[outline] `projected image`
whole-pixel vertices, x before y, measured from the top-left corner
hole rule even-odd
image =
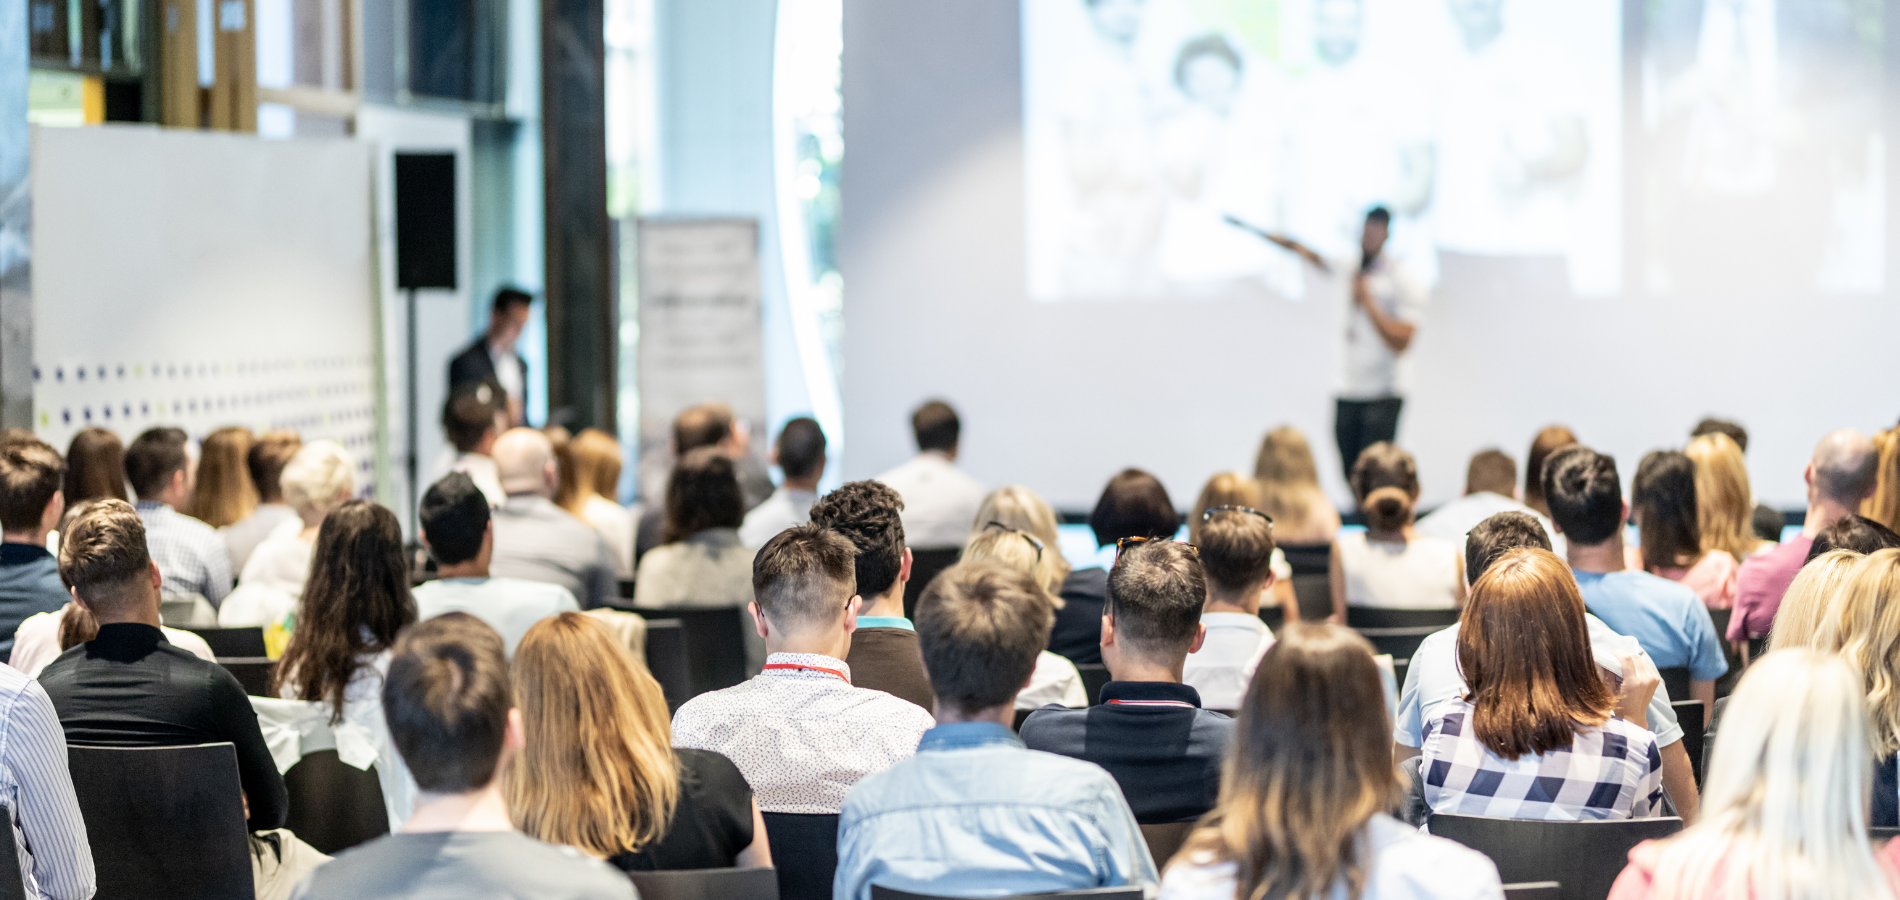
[[[1620,24],[1617,3],[1511,3],[1504,0],[1283,0],[1277,4],[1224,0],[1023,0],[1024,93],[1029,294],[1039,300],[1190,296],[1253,287],[1290,297],[1302,296],[1310,279],[1297,260],[1225,220],[1230,217],[1291,237],[1354,266],[1364,211],[1384,204],[1395,216],[1390,251],[1424,282],[1433,283],[1441,254],[1544,258],[1564,267],[1577,294],[1611,293],[1621,286]]]

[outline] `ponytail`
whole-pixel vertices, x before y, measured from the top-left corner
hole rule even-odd
[[[101,629],[93,614],[75,602],[69,602],[64,609],[58,632],[58,643],[62,652],[73,647],[93,640]]]

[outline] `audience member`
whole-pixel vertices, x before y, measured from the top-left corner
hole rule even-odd
[[[245,456],[246,470],[257,494],[258,502],[249,515],[220,529],[233,571],[241,573],[253,551],[280,526],[299,519],[295,510],[284,501],[280,480],[283,471],[302,444],[296,431],[281,429],[260,435],[250,444]]]
[[[1235,724],[1227,714],[1203,709],[1200,692],[1181,681],[1187,655],[1200,649],[1208,631],[1199,623],[1208,593],[1201,563],[1192,546],[1166,540],[1130,544],[1117,560],[1110,575],[1109,605],[1102,624],[1102,649],[1112,679],[1101,690],[1100,705],[1082,709],[1043,708],[1031,714],[1021,725],[1024,746],[1098,764],[1114,777],[1138,822],[1149,824],[1194,821],[1213,807],[1219,792],[1221,763]]]
[[[96,891],[94,860],[69,769],[67,742],[55,709],[43,687],[30,676],[0,666],[0,709],[7,711],[0,718],[0,802],[11,812],[11,838],[24,884],[24,897],[48,900],[90,900]]]
[[[1237,472],[1215,474],[1204,485],[1188,517],[1188,542],[1200,546],[1208,511],[1212,509],[1236,507],[1260,511],[1264,504],[1258,481]],[[1272,550],[1270,564],[1276,580],[1268,587],[1272,594],[1268,599],[1282,610],[1286,622],[1299,620],[1298,602],[1291,583],[1292,570],[1283,553],[1276,547]],[[1261,511],[1261,516],[1271,523],[1271,516]]]
[[[1275,429],[1264,437],[1256,459],[1255,472],[1262,494],[1262,509],[1274,518],[1279,539],[1286,544],[1323,546],[1331,543],[1341,527],[1340,516],[1319,485],[1316,466],[1308,441],[1302,433],[1289,424]]]
[[[485,333],[452,359],[449,368],[449,385],[451,392],[485,385],[499,392],[494,404],[507,416],[503,427],[525,424],[527,365],[525,359],[516,351],[516,345],[529,320],[533,296],[524,291],[511,287],[502,287],[495,292],[490,311],[490,321]]]
[[[138,498],[136,507],[143,521],[151,556],[164,577],[164,589],[173,594],[198,594],[215,607],[232,590],[233,580],[225,548],[215,529],[176,510],[190,499],[193,486],[193,468],[185,432],[177,428],[159,427],[142,432],[125,451],[125,474]]]
[[[1736,443],[1726,434],[1712,433],[1692,439],[1684,451],[1694,464],[1699,523],[1705,549],[1725,551],[1739,561],[1774,544],[1756,536],[1753,529],[1754,502],[1744,455]]]
[[[596,531],[551,501],[558,483],[551,441],[539,431],[519,427],[506,432],[494,443],[494,454],[501,483],[507,493],[507,500],[493,511],[494,549],[490,567],[495,575],[558,585],[566,589],[588,609],[604,606],[617,594],[612,551]]]
[[[1469,692],[1457,655],[1459,624],[1427,636],[1412,655],[1398,703],[1393,737],[1400,760],[1416,757],[1423,742],[1423,726],[1445,702],[1465,696]],[[1675,715],[1667,690],[1658,685],[1645,711],[1645,726],[1654,734],[1661,751],[1663,784],[1680,815],[1693,821],[1697,807],[1697,790],[1692,763],[1682,741],[1685,734]],[[1507,553],[1521,549],[1550,550],[1549,535],[1533,514],[1508,512],[1493,516],[1471,529],[1465,548],[1467,579],[1474,582]],[[1591,653],[1600,677],[1622,683],[1617,701],[1621,707],[1637,684],[1635,679],[1623,682],[1624,671],[1655,669],[1638,641],[1615,632],[1588,611],[1584,617]]]
[[[1629,570],[1622,536],[1628,511],[1613,458],[1582,446],[1571,446],[1552,455],[1544,469],[1544,484],[1554,526],[1568,539],[1567,556],[1588,610],[1616,632],[1636,639],[1658,668],[1688,668],[1691,679],[1691,698],[1704,703],[1706,722],[1714,703],[1714,681],[1726,673],[1728,664],[1707,609],[1692,589],[1647,572]]]
[[[70,601],[53,613],[36,613],[22,622],[16,632],[13,652],[7,664],[30,677],[36,678],[46,666],[72,647],[88,642],[97,635],[99,626],[93,616],[75,602]],[[216,656],[202,637],[191,631],[161,626],[160,631],[168,642],[179,649],[208,662],[216,662]]]
[[[1479,523],[1500,512],[1525,512],[1537,517],[1549,532],[1548,519],[1518,500],[1516,462],[1500,450],[1493,448],[1476,453],[1469,461],[1464,496],[1441,505],[1418,520],[1415,526],[1419,534],[1462,546],[1469,531]],[[1553,544],[1561,554],[1561,540],[1553,536]]]
[[[1247,687],[1246,671],[1275,640],[1259,615],[1260,606],[1277,581],[1271,566],[1274,550],[1274,522],[1263,513],[1249,508],[1217,506],[1204,511],[1197,553],[1205,574],[1206,602],[1199,619],[1205,634],[1202,644],[1190,652],[1183,663],[1182,683],[1196,690],[1206,708],[1237,711]],[[1298,621],[1297,603],[1287,608],[1287,623]]]
[[[1171,539],[1178,533],[1181,518],[1160,481],[1145,471],[1129,468],[1110,479],[1087,521],[1100,549],[1115,548],[1124,537]],[[1058,596],[1064,602],[1057,610],[1048,649],[1078,664],[1101,664],[1100,623],[1106,602],[1107,570],[1102,564],[1075,569],[1064,582]]]
[[[1402,790],[1384,740],[1387,720],[1380,675],[1365,640],[1341,626],[1302,623],[1289,627],[1263,657],[1240,715],[1234,749],[1226,764],[1218,804],[1189,837],[1161,884],[1160,900],[1228,900],[1265,897],[1358,897],[1362,900],[1442,900],[1502,897],[1496,865],[1479,853],[1399,822],[1387,812],[1397,806]]]
[[[876,480],[846,483],[810,507],[809,523],[845,536],[855,545],[855,591],[864,600],[857,616],[846,659],[857,687],[883,691],[929,710],[933,697],[912,621],[904,616],[903,599],[912,564],[912,552],[907,548],[901,519],[902,501],[894,490]]]
[[[753,599],[753,548],[743,545],[737,533],[744,516],[743,500],[732,460],[712,447],[691,451],[677,462],[668,478],[665,542],[641,559],[637,570],[635,596],[643,608],[691,607],[695,608],[742,607]],[[754,672],[764,662],[765,647],[746,629],[747,661]]]
[[[633,515],[615,500],[622,469],[622,446],[613,436],[599,429],[588,428],[572,439],[569,446],[573,469],[573,488],[565,508],[592,526],[606,541],[615,558],[617,577],[630,579],[634,574],[635,521]]]
[[[1778,542],[1783,529],[1784,517],[1780,512],[1762,504],[1756,504],[1750,515],[1750,525],[1756,539],[1768,543]],[[1712,434],[1722,434],[1732,440],[1740,454],[1745,454],[1748,447],[1748,433],[1742,426],[1735,422],[1705,417],[1691,431],[1691,440]],[[1744,468],[1742,473],[1744,480],[1747,474]]]
[[[1863,515],[1891,529],[1900,530],[1900,424],[1892,428],[1876,433],[1871,440],[1875,446],[1876,464],[1875,488],[1873,493],[1864,500],[1859,511]]]
[[[1549,457],[1558,450],[1579,442],[1572,431],[1563,425],[1550,425],[1541,430],[1534,438],[1527,455],[1522,500],[1532,511],[1549,520],[1550,510],[1545,496],[1543,472]]]
[[[827,464],[826,437],[816,420],[808,417],[798,417],[787,422],[780,433],[772,453],[772,461],[783,473],[783,483],[764,501],[747,513],[739,533],[744,546],[759,547],[780,531],[809,522],[811,508],[818,498],[817,490]]]
[[[1335,619],[1343,624],[1348,606],[1419,609],[1430,608],[1454,608],[1464,603],[1465,591],[1461,554],[1456,543],[1419,534],[1412,521],[1420,488],[1415,461],[1409,453],[1385,441],[1366,448],[1352,468],[1351,486],[1366,519],[1367,531],[1341,534],[1333,543],[1331,582]]]
[[[490,383],[480,382],[455,389],[445,404],[441,423],[455,455],[436,470],[443,474],[458,472],[468,475],[489,500],[491,506],[499,507],[507,501],[507,492],[502,485],[497,463],[493,455],[495,444],[507,427],[508,413],[496,387]]]
[[[1050,560],[1058,551],[1047,547],[1032,535],[1000,524],[983,530],[973,536],[959,558],[959,562],[986,562],[1003,565],[1029,575],[1040,587],[1052,583],[1055,569]],[[1097,699],[1089,696],[1075,664],[1061,655],[1046,650],[1039,654],[1029,682],[1017,692],[1015,700],[1018,710],[1032,710],[1051,704],[1075,708],[1087,706]],[[1044,587],[1044,595],[1053,610],[1060,610],[1065,602]]]
[[[683,411],[674,419],[672,439],[673,461],[683,460],[692,451],[707,447],[713,448],[733,462],[734,475],[739,484],[742,502],[741,515],[763,503],[775,489],[768,474],[760,467],[750,451],[750,433],[746,421],[737,417],[728,405],[715,402],[700,405]],[[648,551],[666,542],[666,509],[663,503],[649,505],[637,522],[635,558],[636,569]],[[659,488],[643,490],[643,496],[664,495],[668,477],[663,477]]]
[[[1784,593],[1807,557],[1812,541],[1821,531],[1843,517],[1859,510],[1861,503],[1871,495],[1876,485],[1876,453],[1873,442],[1856,430],[1848,429],[1831,433],[1820,441],[1802,476],[1807,486],[1807,510],[1801,533],[1744,561],[1737,575],[1736,602],[1726,635],[1730,640],[1740,641],[1769,634]]]
[[[494,555],[495,541],[491,512],[482,493],[465,473],[451,473],[426,490],[419,507],[420,539],[438,565],[438,577],[412,589],[418,618],[427,619],[450,611],[465,612],[482,620],[502,636],[506,654],[512,658],[522,638],[534,624],[563,612],[581,609],[571,592],[557,584],[491,576],[490,567]]]
[[[1900,754],[1900,692],[1894,689],[1900,682],[1900,549],[1886,549],[1864,556],[1855,563],[1825,612],[1810,648],[1841,657],[1862,676],[1869,717],[1870,741],[1876,759],[1870,821],[1876,827],[1900,827],[1900,779],[1896,772],[1896,754]]]
[[[1044,555],[1044,565],[1039,565],[1039,578],[1046,578],[1050,594],[1059,596],[1074,570],[1071,564],[1059,550],[1061,542],[1057,516],[1053,509],[1039,494],[1024,486],[1008,485],[989,492],[979,509],[966,543],[991,527],[991,523],[1029,535],[1055,551]]]
[[[919,453],[909,461],[876,477],[899,493],[905,502],[903,520],[909,546],[916,549],[936,550],[962,547],[970,525],[987,492],[983,486],[956,466],[960,447],[960,422],[956,412],[944,401],[930,400],[912,414],[912,429]]]
[[[407,775],[388,738],[380,692],[398,632],[418,619],[409,587],[400,525],[392,511],[368,501],[353,499],[326,516],[317,537],[315,560],[297,609],[296,628],[273,674],[273,692],[283,698],[323,704],[330,708],[332,723],[346,722],[369,731],[385,751],[377,763],[392,829],[399,827],[415,800]]]
[[[87,500],[102,499],[132,500],[127,488],[127,471],[125,465],[125,448],[120,438],[111,430],[99,427],[88,427],[76,433],[70,442],[66,456],[67,467],[62,492],[69,508]]]
[[[1810,648],[1832,651],[1839,646],[1839,625],[1835,603],[1850,582],[1852,571],[1866,555],[1852,550],[1833,550],[1813,559],[1800,570],[1785,595],[1769,638],[1769,649]]]
[[[758,552],[754,563],[752,615],[770,654],[761,673],[740,685],[699,695],[679,707],[672,722],[675,747],[712,751],[727,757],[740,769],[764,812],[815,814],[837,813],[852,784],[911,755],[931,723],[931,714],[886,692],[853,686],[846,661],[860,605],[855,586],[856,548],[849,539],[813,524],[783,531]]]
[[[65,464],[57,452],[39,439],[28,437],[0,443],[0,530],[5,531],[0,544],[0,661],[8,660],[14,649],[16,632],[23,621],[36,614],[58,612],[71,598],[59,575],[57,561],[46,548],[48,533],[57,528],[65,508],[61,485],[65,475]],[[9,693],[0,685],[0,697]]]
[[[60,575],[84,610],[99,624],[96,637],[61,654],[38,677],[57,711],[67,740],[71,743],[131,747],[232,742],[252,831],[283,827],[288,794],[244,690],[228,670],[172,646],[160,630],[159,608],[163,574],[147,549],[152,543],[139,513],[123,501],[107,500],[97,502],[69,523],[61,544]],[[141,465],[133,470],[135,486],[154,471]]]
[[[356,460],[339,443],[323,439],[302,445],[283,469],[279,480],[284,500],[298,515],[297,526],[283,526],[255,547],[239,577],[238,588],[219,610],[219,624],[224,627],[263,626],[282,623],[296,609],[296,600],[303,592],[312,570],[312,557],[321,525],[330,513],[350,501],[355,492]]]
[[[586,615],[566,611],[535,625],[521,644],[512,666],[513,688],[522,716],[525,743],[504,786],[513,822],[524,834],[553,844],[573,846],[627,871],[689,870],[772,865],[766,832],[750,787],[733,762],[715,752],[672,748],[666,701],[657,683],[608,630]]]
[[[490,628],[471,616],[454,612],[418,624],[403,633],[394,648],[381,694],[393,740],[420,790],[414,811],[400,831],[346,851],[316,871],[300,890],[300,900],[392,900],[428,897],[542,897],[566,900],[635,900],[636,891],[623,875],[574,848],[544,843],[515,830],[503,789],[504,775],[526,744],[522,719],[515,707],[501,640]]]
[[[1841,518],[1814,537],[1806,561],[1810,562],[1824,553],[1838,549],[1851,550],[1864,555],[1892,547],[1900,547],[1900,535],[1876,521],[1854,513]]]
[[[1012,895],[1130,885],[1151,892],[1156,882],[1155,866],[1130,809],[1114,779],[1096,765],[1026,749],[1010,730],[1016,693],[1030,678],[1053,622],[1045,591],[1027,574],[998,565],[965,562],[947,569],[927,587],[917,606],[917,628],[936,697],[936,725],[923,735],[913,756],[861,781],[845,800],[840,818],[834,896],[840,900],[869,900],[872,885],[939,895]]]
[[[1728,609],[1733,603],[1738,562],[1727,550],[1712,547],[1700,530],[1697,466],[1687,455],[1674,451],[1654,451],[1643,458],[1631,487],[1632,518],[1640,535],[1640,547],[1626,548],[1627,566],[1654,574],[1690,587],[1709,609]]]
[[[221,530],[249,516],[258,503],[258,495],[246,468],[246,456],[253,437],[251,430],[240,425],[215,429],[202,440],[192,494],[183,513]]]
[[[1458,662],[1469,686],[1466,695],[1441,704],[1424,724],[1421,750],[1424,798],[1434,812],[1521,819],[1590,820],[1662,815],[1663,765],[1655,735],[1635,723],[1660,682],[1654,670],[1624,668],[1624,682],[1632,688],[1620,700],[1597,674],[1587,629],[1583,599],[1563,562],[1547,550],[1513,550],[1495,562],[1476,582],[1457,637]]]
[[[1742,677],[1715,740],[1701,820],[1673,837],[1638,844],[1611,890],[1610,900],[1692,897],[1710,900],[1752,900],[1771,897],[1892,898],[1900,878],[1893,847],[1875,850],[1866,825],[1868,728],[1857,676],[1840,661],[1810,650],[1774,652]]]

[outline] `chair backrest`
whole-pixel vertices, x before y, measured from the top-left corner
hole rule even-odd
[[[644,872],[628,872],[642,900],[779,900],[777,873],[769,867],[734,868]]]
[[[645,649],[646,663],[650,672],[659,683],[671,712],[675,710],[692,697],[692,675],[687,652],[685,632],[680,620],[648,618],[646,625]]]
[[[162,593],[160,604],[160,617],[163,625],[176,628],[195,627],[215,627],[217,623],[217,611],[203,596],[197,593],[175,593],[167,591]]]
[[[1285,610],[1277,605],[1264,605],[1259,608],[1257,615],[1260,619],[1270,630],[1276,634],[1285,626]]]
[[[1409,661],[1425,638],[1447,626],[1427,625],[1425,626],[1372,628],[1367,626],[1354,629],[1374,646],[1376,654],[1390,654],[1396,664],[1400,661]]]
[[[142,748],[70,746],[68,751],[74,787],[91,846],[98,886],[95,900],[139,900],[162,897],[193,898],[197,900],[253,900],[255,893],[235,750],[230,742],[189,746]]]
[[[1102,688],[1110,679],[1110,675],[1106,665],[1097,663],[1086,663],[1075,666],[1081,678],[1089,705],[1096,705],[1102,702],[1099,695]]]
[[[261,626],[231,628],[211,627],[193,627],[185,629],[203,638],[215,657],[221,658],[266,657],[267,653]]]
[[[271,696],[269,683],[277,661],[259,655],[258,657],[218,658],[217,663],[231,673],[245,690],[248,695],[264,697]]]
[[[27,896],[17,846],[11,837],[0,839],[0,900],[27,900]],[[0,805],[0,820],[12,821],[11,809]]]
[[[1276,545],[1282,552],[1294,576],[1309,575],[1329,575],[1332,544],[1327,542],[1316,544],[1302,544],[1280,543]]]
[[[1457,608],[1433,609],[1393,608],[1349,606],[1346,612],[1346,625],[1356,629],[1397,629],[1428,628],[1440,630],[1458,622],[1461,610]]]
[[[683,659],[687,668],[689,688],[685,696],[676,698],[674,693],[667,692],[668,704],[674,707],[697,695],[737,685],[748,677],[744,628],[751,628],[750,615],[741,607],[681,608],[640,608],[635,611],[646,618],[649,629],[661,622],[670,620],[677,621],[683,644]],[[651,659],[655,650],[667,652],[666,648],[657,648],[648,640],[649,665],[665,691],[667,683]]]
[[[1197,823],[1193,822],[1158,824],[1142,824],[1138,826],[1147,845],[1157,870],[1162,870],[1180,849]]]
[[[1302,621],[1316,621],[1323,620],[1332,615],[1333,611],[1329,574],[1323,571],[1319,573],[1307,574],[1296,573],[1292,577],[1292,584]]]
[[[1900,836],[1900,827],[1872,827],[1869,829],[1871,837],[1875,842],[1889,840]]]
[[[835,814],[762,813],[774,859],[780,900],[830,900],[838,861],[837,848],[839,816]]]
[[[1143,896],[1141,889],[1133,887],[1112,887],[1079,890],[1012,895],[995,900],[1083,900],[1142,900]],[[871,900],[957,900],[946,896],[919,894],[873,885],[871,889]]]
[[[334,749],[308,752],[282,776],[290,799],[285,827],[320,852],[331,855],[389,833],[389,819],[376,767],[362,770],[344,763]]]
[[[1561,885],[1560,900],[1605,900],[1616,877],[1626,865],[1628,851],[1644,840],[1663,838],[1681,831],[1683,824],[1680,818],[1666,817],[1602,821],[1560,821],[1518,820],[1443,814],[1430,817],[1429,832],[1480,851],[1493,860],[1504,883],[1528,883],[1554,881]]]
[[[1695,782],[1699,788],[1703,781],[1706,732],[1705,717],[1706,709],[1699,700],[1672,700],[1671,706],[1684,733],[1682,744],[1690,759]]]
[[[912,567],[910,580],[906,583],[904,597],[905,617],[914,617],[915,606],[922,593],[937,574],[957,563],[961,555],[961,548],[933,549],[912,549]]]
[[[1672,667],[1670,668],[1659,668],[1660,679],[1663,687],[1667,692],[1672,703],[1678,700],[1690,699],[1691,693],[1692,673],[1687,667]]]
[[[1505,900],[1559,900],[1562,896],[1560,883],[1555,882],[1534,882],[1536,883],[1507,884],[1503,886]]]

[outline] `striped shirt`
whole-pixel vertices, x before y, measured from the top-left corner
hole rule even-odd
[[[164,592],[179,594],[198,593],[215,607],[233,590],[233,577],[226,547],[217,530],[194,518],[178,512],[165,503],[140,499],[135,506],[145,524],[148,552],[161,571]]]
[[[12,668],[0,666],[0,802],[11,811],[12,832],[29,896],[55,900],[83,900],[95,894],[95,874],[86,831],[71,780],[65,735],[48,695],[37,682]]]

